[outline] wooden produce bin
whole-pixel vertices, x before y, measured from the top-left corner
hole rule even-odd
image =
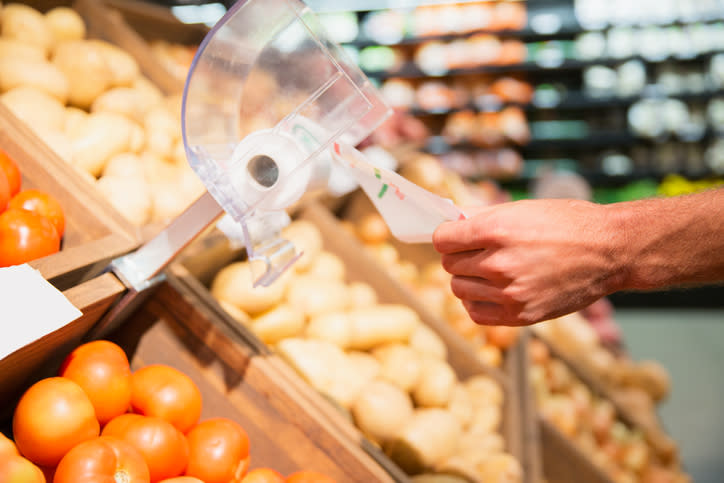
[[[523,370],[523,376],[520,380],[522,395],[526,389],[522,386],[528,386],[529,390],[526,396],[526,403],[531,409],[528,414],[532,412],[537,415],[539,426],[541,456],[544,476],[548,482],[572,483],[583,481],[590,482],[613,483],[617,480],[608,474],[578,447],[577,443],[570,438],[544,417],[536,406],[535,396],[532,390],[531,370]],[[557,351],[555,347],[536,335],[534,331],[527,329],[522,338],[525,348],[532,339],[542,342],[548,350],[552,358],[561,362],[594,396],[610,403],[614,409],[614,420],[622,423],[628,428],[640,433],[649,449],[649,458],[663,464],[670,462],[673,468],[679,468],[678,452],[674,441],[661,431],[642,426],[631,416],[629,411],[610,395],[606,388],[602,386],[584,370]],[[522,368],[531,368],[532,362],[529,351],[525,349],[518,351]]]
[[[461,380],[479,374],[487,375],[500,383],[505,395],[505,401],[501,433],[505,439],[506,451],[514,456],[525,467],[523,446],[529,442],[523,440],[521,409],[517,387],[508,377],[506,373],[486,367],[471,352],[464,341],[451,332],[447,325],[441,325],[427,314],[416,299],[406,292],[386,273],[377,266],[352,235],[346,232],[332,214],[321,205],[310,203],[301,208],[296,218],[313,222],[322,233],[325,249],[341,258],[346,268],[347,280],[364,282],[374,287],[380,302],[407,305],[415,310],[424,324],[433,329],[446,344],[449,362]],[[182,283],[199,298],[199,303],[211,308],[234,334],[235,340],[240,344],[248,344],[258,348],[295,382],[292,386],[296,388],[298,396],[325,415],[340,433],[346,435],[349,442],[368,451],[382,467],[386,468],[396,481],[409,481],[408,477],[381,451],[364,437],[343,412],[337,410],[332,402],[313,389],[278,355],[272,353],[259,338],[225,311],[211,295],[209,289],[212,279],[219,270],[230,263],[245,258],[244,249],[233,249],[221,233],[214,231],[211,235],[198,241],[187,250],[170,269],[171,275]],[[517,358],[510,358],[507,362],[511,374],[517,373]]]
[[[99,274],[112,259],[133,250],[138,244],[136,231],[93,187],[50,149],[23,123],[17,118],[0,102],[0,146],[17,164],[23,176],[22,189],[31,188],[42,190],[57,199],[63,207],[66,225],[60,252],[33,261],[29,263],[58,289],[65,290]]]
[[[158,287],[151,295],[127,320],[125,324],[105,337],[124,347],[134,370],[150,364],[165,364],[176,368],[188,375],[200,389],[203,399],[202,420],[213,417],[225,417],[234,420],[244,428],[250,439],[252,467],[271,467],[284,474],[304,469],[320,471],[340,482],[392,482],[386,472],[371,458],[358,447],[351,445],[336,433],[330,431],[324,415],[312,412],[279,375],[268,360],[250,347],[231,341],[228,330],[215,314],[196,302],[195,296],[188,293],[172,278]],[[103,313],[111,301],[93,297],[94,290],[109,284],[122,293],[124,287],[113,275],[107,274],[65,293],[71,300],[84,306],[84,316],[71,325],[88,327]],[[58,336],[52,333],[37,345],[45,352],[54,352],[52,361],[46,363],[34,377],[24,383],[24,388],[39,378],[55,374],[64,356],[78,344],[78,338],[63,337],[62,349],[48,342]],[[33,359],[37,352],[32,345],[23,350],[24,357],[2,361],[1,380],[4,385],[36,365]],[[13,403],[6,406],[8,410],[2,417],[3,428],[9,429]],[[69,326],[61,330],[79,335],[85,331]]]
[[[126,288],[114,275],[107,273],[86,281],[64,291],[64,296],[84,315],[55,331],[12,353],[0,361],[0,401],[4,401],[0,409],[0,419],[7,418],[23,388],[43,375],[43,368],[52,365],[57,355],[66,353],[76,346],[105,313],[125,292]],[[32,321],[6,321],[11,324],[20,323],[32,323]]]

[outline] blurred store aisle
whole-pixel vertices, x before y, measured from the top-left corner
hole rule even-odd
[[[616,318],[622,326],[628,348],[634,358],[639,359],[649,358],[659,361],[666,366],[672,376],[672,397],[662,405],[660,412],[668,431],[681,446],[684,463],[696,483],[721,483],[724,472],[724,460],[721,456],[724,445],[724,332],[724,310],[640,309],[621,309],[616,312]]]

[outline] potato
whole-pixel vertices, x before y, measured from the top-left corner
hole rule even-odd
[[[344,349],[349,346],[352,336],[352,322],[346,313],[340,312],[331,312],[313,317],[310,321],[306,329],[306,336],[310,338],[328,341]]]
[[[517,342],[519,336],[520,328],[518,327],[502,326],[486,326],[482,329],[485,331],[486,339],[489,343],[503,350],[510,348]]]
[[[386,451],[390,457],[394,461],[405,471],[410,474],[417,474],[433,467],[451,456],[457,450],[458,442],[462,432],[458,420],[448,411],[437,408],[417,409],[410,419],[400,432],[386,447]]]
[[[373,351],[373,354],[381,364],[380,378],[389,382],[395,385],[405,392],[409,392],[417,383],[422,373],[421,362],[418,353],[407,346],[402,344],[390,344],[378,348]]]
[[[469,479],[458,476],[442,474],[423,474],[419,475],[411,476],[410,481],[413,483],[470,483]]]
[[[315,259],[305,274],[324,279],[331,280],[343,283],[346,275],[346,271],[344,263],[339,257],[332,253],[323,250]]]
[[[521,483],[523,480],[523,471],[519,462],[512,456],[506,453],[494,453],[485,457],[478,466],[480,480],[485,482],[508,483]]]
[[[36,129],[39,127],[45,127],[52,130],[59,131],[63,130],[65,119],[65,113],[63,105],[55,98],[45,92],[33,87],[17,87],[5,93],[0,96],[0,101],[17,117],[32,129]]]
[[[346,362],[341,366],[335,366],[334,373],[333,384],[326,391],[337,403],[347,410],[351,409],[354,401],[358,399],[366,386],[374,380],[379,372],[379,365],[375,359],[368,354],[359,352],[351,352],[346,355]]]
[[[566,396],[560,395],[554,395],[543,401],[539,408],[540,415],[552,424],[565,435],[572,438],[578,430],[580,421],[577,415],[573,400]]]
[[[436,359],[427,358],[422,361],[422,370],[421,375],[417,383],[412,390],[413,399],[417,406],[426,407],[446,407],[451,397],[457,381],[457,376],[447,362]]]
[[[264,343],[272,345],[285,338],[297,336],[304,330],[304,317],[302,313],[291,306],[285,304],[281,304],[255,317],[252,321],[251,329]]]
[[[39,12],[30,6],[14,3],[5,6],[0,17],[0,23],[2,30],[2,37],[19,41],[36,46],[46,53],[50,48],[54,39],[51,31],[46,24],[45,17]]]
[[[474,411],[473,407],[473,403],[469,393],[464,385],[457,383],[454,387],[446,408],[454,415],[457,417],[463,429],[467,428],[472,420]]]
[[[424,283],[439,287],[448,287],[450,283],[452,276],[444,269],[440,263],[430,263],[425,266],[421,272],[421,278]]]
[[[154,153],[144,151],[140,156],[144,167],[145,177],[148,182],[152,184],[168,182],[177,182],[181,174],[179,167],[175,164],[167,161],[163,158]]]
[[[505,443],[502,436],[497,433],[483,432],[485,433],[466,431],[461,438],[458,449],[461,454],[470,451],[474,451],[483,453],[489,452],[504,451]]]
[[[267,287],[261,286],[253,287],[253,277],[250,263],[245,261],[230,264],[217,273],[211,285],[211,294],[218,300],[229,302],[251,316],[257,315],[275,306],[281,302],[289,279],[283,276]]]
[[[36,60],[12,57],[0,58],[0,89],[4,92],[19,86],[33,87],[46,92],[64,105],[68,97],[69,89],[68,82],[64,74],[53,64],[45,60]]]
[[[360,430],[374,441],[383,444],[399,434],[412,416],[414,411],[411,400],[408,395],[396,386],[384,381],[375,381],[365,386],[363,390],[352,406],[352,413],[356,424]]]
[[[134,80],[130,87],[131,87],[142,94],[144,98],[144,104],[150,109],[159,105],[163,102],[163,94],[159,88],[155,86],[152,82],[142,75],[138,75]]]
[[[390,232],[386,223],[380,214],[376,213],[369,213],[360,219],[357,224],[357,232],[362,242],[366,244],[376,244],[386,242],[390,236]]]
[[[175,181],[169,180],[165,181],[152,183],[153,214],[152,221],[156,223],[167,223],[178,216],[188,207],[192,200],[187,199],[179,189]]]
[[[290,304],[303,313],[306,317],[311,318],[327,313],[343,311],[348,305],[348,293],[345,285],[339,282],[330,280],[326,280],[311,276],[305,275],[295,277],[289,287],[286,298]]]
[[[150,190],[144,180],[128,177],[106,176],[97,181],[97,187],[104,196],[116,209],[120,213],[133,224],[136,226],[143,226],[150,220],[152,205]]]
[[[131,120],[138,123],[143,123],[150,106],[144,104],[145,96],[141,91],[127,87],[115,87],[105,92],[96,98],[91,106],[91,112],[112,112],[126,116]]]
[[[129,177],[139,179],[144,179],[144,170],[142,161],[139,157],[131,153],[122,153],[112,157],[106,165],[103,171],[103,176],[108,176]]]
[[[486,366],[491,367],[499,368],[502,366],[503,358],[501,349],[493,345],[489,344],[485,344],[477,349],[477,355],[480,361]]]
[[[94,100],[113,85],[113,73],[105,58],[104,53],[97,45],[82,40],[64,42],[58,45],[51,60],[66,76],[69,86],[68,101],[71,105],[85,109],[89,109]]]
[[[142,127],[136,123],[132,123],[131,129],[131,133],[129,141],[129,152],[136,154],[140,154],[146,146],[146,135]]]
[[[378,303],[377,295],[374,289],[370,285],[363,282],[353,282],[348,285],[348,292],[350,300],[350,308],[363,308],[372,306]]]
[[[111,75],[111,86],[118,87],[131,86],[140,74],[140,69],[136,60],[128,53],[119,47],[103,40],[93,39],[87,41],[92,45],[98,48],[110,69]]]
[[[172,157],[172,152],[174,144],[174,138],[167,132],[155,129],[149,130],[147,128],[145,135],[145,150],[156,155],[167,159]]]
[[[36,133],[51,150],[67,163],[72,163],[73,149],[72,144],[68,136],[61,131],[50,128],[42,125],[37,125],[34,129]]]
[[[218,301],[219,305],[236,321],[247,327],[251,327],[252,320],[250,316],[241,310],[236,306],[228,302],[222,300]]]
[[[14,39],[4,38],[0,38],[0,58],[18,58],[36,62],[46,61],[46,54],[44,50],[36,45],[31,44]]]
[[[143,120],[143,126],[147,132],[154,132],[163,133],[170,138],[172,144],[177,140],[181,138],[181,126],[180,119],[173,114],[162,104],[149,108]]]
[[[295,271],[302,272],[310,268],[316,258],[322,250],[323,243],[321,235],[318,228],[311,222],[304,220],[296,220],[282,230],[282,236],[289,241],[293,243],[298,252],[304,253],[295,263]]]
[[[296,371],[315,388],[328,394],[328,390],[334,386],[334,378],[339,376],[336,371],[330,370],[330,368],[339,368],[343,371],[347,368],[348,360],[343,351],[329,342],[316,340],[307,340],[296,338],[287,338],[277,343],[277,349],[280,355],[287,360]]]
[[[86,111],[75,107],[67,107],[65,110],[65,119],[63,129],[65,133],[72,137],[82,130],[82,126],[87,119],[89,115]]]
[[[487,376],[483,375],[477,375],[468,379],[463,383],[470,395],[474,408],[487,405],[502,405],[504,401],[504,396],[503,391],[499,383]]]
[[[387,242],[366,245],[366,249],[369,250],[373,257],[386,268],[393,269],[399,262],[399,253],[396,248]]]
[[[409,345],[418,352],[423,355],[444,360],[447,358],[447,349],[445,344],[439,336],[431,329],[423,324],[419,324],[410,336]]]
[[[478,406],[474,408],[468,431],[478,434],[493,433],[499,429],[502,418],[502,411],[501,406],[497,405],[490,404],[486,405]]]
[[[45,22],[52,35],[55,42],[59,42],[73,40],[80,40],[86,37],[86,29],[84,21],[76,11],[71,8],[65,7],[56,7],[45,13]]]
[[[183,139],[178,139],[175,143],[172,152],[171,157],[174,163],[181,165],[188,165],[188,160],[186,154],[185,145],[184,147]]]
[[[188,165],[180,167],[180,176],[178,182],[178,187],[184,198],[189,201],[195,200],[206,192],[206,187],[198,176]]]
[[[70,136],[73,144],[73,164],[96,176],[101,174],[107,163],[113,156],[127,151],[131,135],[132,123],[122,116],[111,113],[93,113],[82,123],[78,127]]]
[[[415,329],[420,323],[417,315],[411,308],[401,305],[387,304],[369,308],[361,308],[350,310],[349,315],[352,322],[352,338],[350,342],[350,348],[365,350],[369,350],[381,345],[399,342],[407,342]]]

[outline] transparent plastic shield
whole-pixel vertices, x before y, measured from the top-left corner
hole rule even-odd
[[[366,77],[344,55],[341,49],[327,39],[315,17],[302,2],[294,0],[248,0],[237,2],[211,31],[200,46],[189,73],[185,89],[182,117],[185,147],[190,164],[215,199],[240,225],[249,258],[263,260],[266,272],[254,274],[260,284],[269,284],[299,256],[294,247],[280,236],[280,230],[288,221],[285,210],[306,192],[325,184],[335,166],[330,148],[334,141],[353,147],[372,132],[390,112]]]

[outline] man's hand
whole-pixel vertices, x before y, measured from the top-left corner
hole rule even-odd
[[[444,268],[453,275],[452,290],[462,301],[475,323],[494,325],[526,325],[553,318],[582,309],[617,289],[626,277],[625,264],[618,248],[624,244],[607,207],[583,201],[567,200],[536,200],[503,204],[482,209],[465,220],[442,224],[436,231],[433,238],[434,247],[441,253]]]

